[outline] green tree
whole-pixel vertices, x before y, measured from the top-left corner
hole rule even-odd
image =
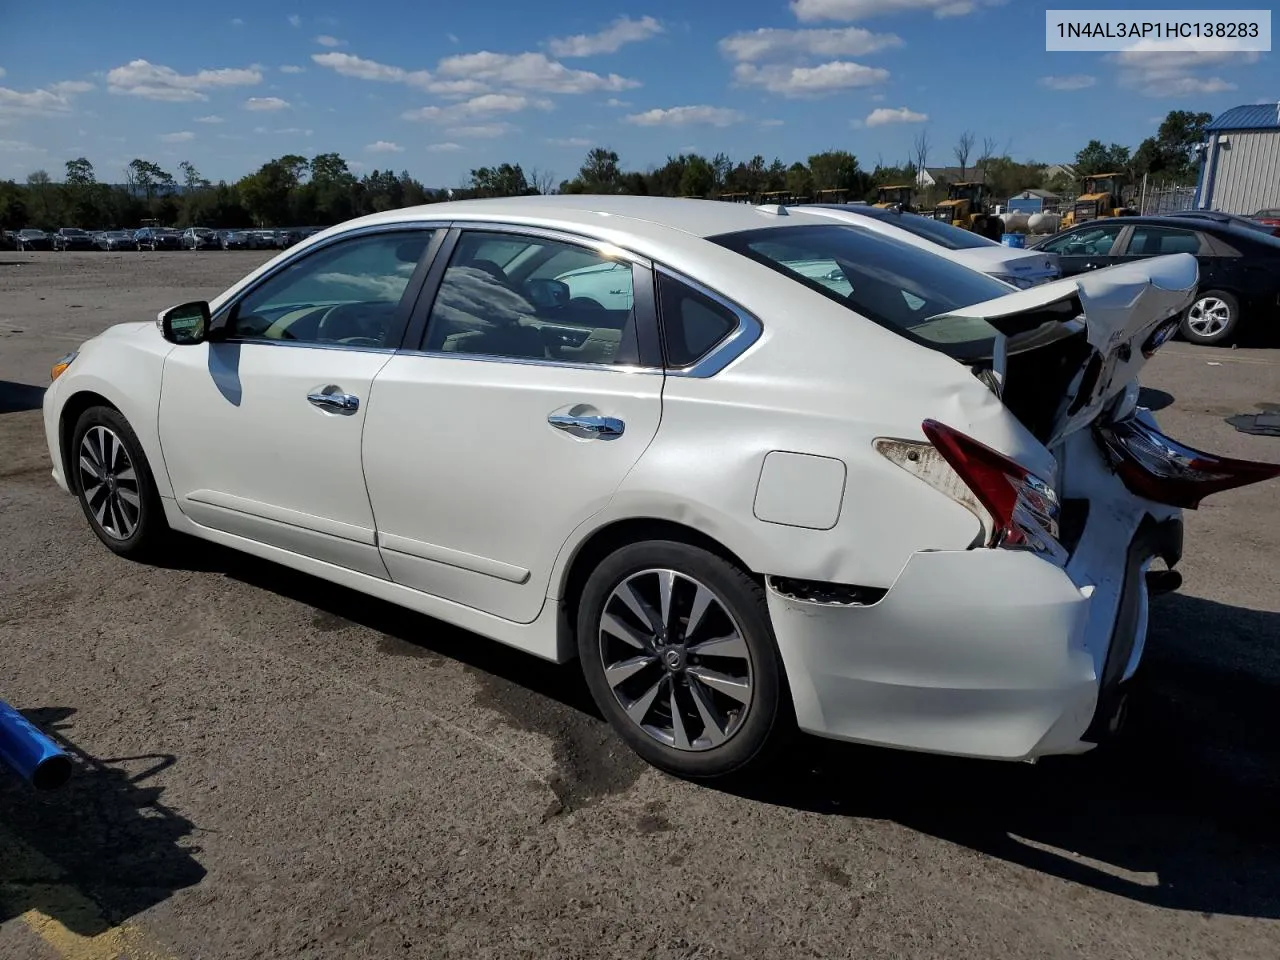
[[[469,188],[477,197],[506,197],[527,195],[534,192],[523,170],[519,164],[504,163],[494,168],[484,167],[471,170]]]
[[[1115,143],[1105,146],[1095,138],[1076,154],[1075,165],[1080,176],[1087,176],[1099,173],[1114,172],[1122,172],[1128,169],[1131,160],[1129,148]]]
[[[679,190],[682,196],[703,197],[708,196],[716,185],[716,169],[713,163],[699,155],[692,155],[687,158],[681,178]]]
[[[616,152],[607,148],[597,147],[589,152],[579,172],[579,179],[585,188],[584,193],[617,193],[621,177],[620,158]]]
[[[68,186],[85,187],[96,183],[95,171],[91,162],[87,158],[82,157],[65,162],[66,172],[65,181]]]
[[[833,150],[809,156],[807,165],[812,177],[812,190],[841,190],[846,192],[849,197],[860,196],[866,191],[866,178],[860,169],[857,158],[847,151]]]
[[[801,197],[812,198],[814,186],[812,173],[806,165],[796,161],[787,170],[785,180],[785,189],[794,197]]]

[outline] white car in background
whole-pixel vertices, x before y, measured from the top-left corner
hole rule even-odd
[[[1137,372],[1174,330],[1197,285],[1196,259],[1180,253],[1020,291],[923,249],[807,211],[649,197],[551,196],[442,203],[376,214],[326,230],[275,257],[213,300],[178,304],[152,320],[114,326],[57,363],[43,406],[55,482],[78,498],[91,529],[113,552],[139,558],[165,549],[174,530],[275,561],[557,662],[578,661],[600,710],[639,754],[663,769],[694,778],[728,775],[770,755],[796,727],[823,737],[1008,761],[1088,751],[1116,726],[1145,641],[1149,590],[1171,589],[1182,546],[1181,510],[1213,492],[1278,474],[1280,467],[1212,458],[1165,438],[1137,402]]]
[[[1057,255],[1049,252],[1008,247],[972,232],[922,215],[860,204],[804,204],[788,208],[833,219],[875,232],[947,257],[963,265],[1020,288],[1026,288],[1057,279],[1062,275]]]

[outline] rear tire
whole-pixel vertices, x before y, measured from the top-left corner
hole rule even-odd
[[[1225,291],[1209,290],[1198,294],[1196,301],[1186,310],[1180,325],[1181,335],[1188,341],[1196,344],[1218,346],[1228,344],[1236,338],[1240,320],[1239,304],[1235,296]]]
[[[624,546],[605,558],[587,579],[578,607],[577,640],[583,672],[597,706],[631,748],[653,766],[682,777],[707,780],[727,777],[767,763],[796,727],[780,656],[769,620],[763,587],[741,569],[704,549],[676,541],[647,541]],[[667,613],[665,625],[661,612],[665,602]]]
[[[144,559],[158,554],[168,542],[170,533],[151,470],[136,435],[127,421],[117,410],[106,406],[95,406],[86,410],[76,422],[66,460],[69,482],[94,533],[113,552],[132,559]]]

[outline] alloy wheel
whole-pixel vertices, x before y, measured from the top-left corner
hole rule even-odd
[[[1205,297],[1192,305],[1187,314],[1187,326],[1199,336],[1206,338],[1216,336],[1226,329],[1231,320],[1231,310],[1227,303],[1216,297]]]
[[[141,518],[141,492],[135,467],[121,438],[110,428],[94,424],[84,435],[80,443],[78,469],[82,495],[99,528],[114,540],[127,540],[136,530]]]
[[[740,730],[752,704],[753,676],[750,652],[740,628],[724,602],[705,584],[672,569],[649,569],[630,575],[615,587],[604,604],[598,629],[599,650],[606,682],[629,719],[655,741],[683,751],[703,751],[721,746]]]

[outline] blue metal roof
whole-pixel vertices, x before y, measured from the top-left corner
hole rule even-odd
[[[1266,104],[1237,106],[1226,111],[1214,119],[1206,129],[1210,132],[1233,130],[1280,129],[1280,103],[1268,103]]]

